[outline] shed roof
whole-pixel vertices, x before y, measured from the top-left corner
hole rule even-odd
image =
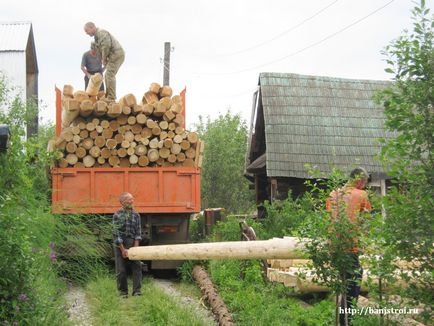
[[[346,171],[360,165],[366,168],[370,173],[381,174],[385,172],[376,158],[380,151],[379,138],[389,138],[394,135],[385,131],[383,107],[371,100],[376,91],[391,85],[388,81],[360,80],[281,73],[261,73],[259,79],[260,90],[259,105],[263,108],[266,147],[266,169],[268,177],[286,177],[309,178],[306,163],[317,168],[325,177],[333,166]]]
[[[31,30],[32,24],[29,22],[0,22],[0,51],[26,51],[27,46],[29,37]]]

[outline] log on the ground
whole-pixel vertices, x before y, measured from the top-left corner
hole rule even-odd
[[[303,258],[305,254],[304,251],[304,241],[294,237],[285,237],[283,238],[276,238],[268,240],[220,242],[208,243],[179,244],[175,245],[145,246],[131,248],[128,255],[130,260],[199,260],[212,259],[216,260],[229,259],[252,259]]]
[[[224,302],[219,295],[217,291],[214,287],[212,282],[209,278],[207,273],[202,267],[197,265],[193,269],[192,273],[193,277],[197,283],[200,288],[203,295],[209,304],[220,325],[225,326],[233,325],[233,321],[231,316]]]
[[[306,267],[289,267],[284,270],[273,268],[267,268],[267,277],[272,282],[282,283],[287,287],[293,288],[295,292],[302,293],[330,292],[330,289],[323,284],[315,281],[316,277],[313,269]],[[361,290],[365,292],[369,291],[368,283],[369,281],[370,273],[369,269],[364,269],[361,284]],[[397,279],[394,284],[403,287],[409,286],[404,280],[397,275],[396,274]],[[371,275],[373,284],[378,284],[378,279]],[[387,286],[383,288],[387,291]]]

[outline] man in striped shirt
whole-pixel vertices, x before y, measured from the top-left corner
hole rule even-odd
[[[120,195],[119,199],[122,206],[113,216],[113,232],[115,259],[115,265],[118,290],[121,296],[126,297],[128,296],[127,274],[126,267],[129,264],[132,270],[133,284],[132,296],[141,295],[141,279],[142,281],[141,265],[140,261],[130,261],[128,258],[128,248],[139,246],[141,238],[141,223],[140,216],[133,208],[134,198],[130,193],[125,192]]]

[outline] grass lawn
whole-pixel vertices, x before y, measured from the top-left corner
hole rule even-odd
[[[165,325],[183,326],[188,325],[195,326],[208,325],[204,321],[193,312],[193,309],[179,305],[176,300],[170,297],[162,290],[154,285],[149,278],[144,278],[142,285],[142,296],[134,297],[130,296],[126,299],[119,296],[116,287],[115,275],[101,276],[88,284],[86,288],[86,293],[93,318],[93,325],[114,325],[150,325],[154,326]],[[132,284],[128,284],[131,290]]]

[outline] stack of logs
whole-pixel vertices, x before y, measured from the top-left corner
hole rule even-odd
[[[57,166],[62,168],[69,167],[81,168],[98,167],[171,167],[175,166],[192,167],[201,167],[203,154],[203,143],[198,138],[197,132],[189,132],[182,127],[184,123],[182,98],[178,95],[172,96],[172,89],[168,86],[161,87],[158,83],[152,83],[149,90],[144,95],[141,103],[137,103],[136,97],[132,94],[126,95],[116,102],[105,99],[104,94],[98,91],[100,83],[98,78],[102,78],[98,74],[93,76],[86,91],[74,91],[72,86],[66,84],[63,89],[62,106],[62,131],[59,137],[52,139],[49,144],[49,149],[56,152]]]

